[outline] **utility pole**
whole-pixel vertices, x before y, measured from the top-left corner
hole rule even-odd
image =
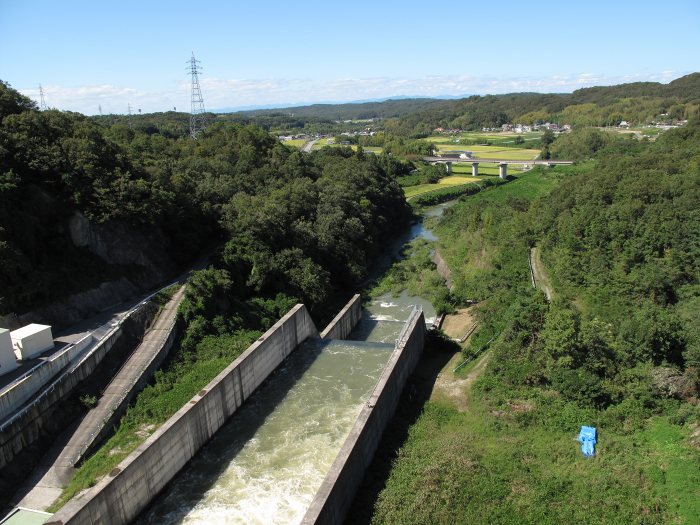
[[[205,129],[207,123],[204,115],[205,111],[201,90],[198,78],[201,68],[199,65],[200,61],[195,59],[194,53],[192,53],[191,59],[188,61],[191,78],[191,103],[190,126],[190,134],[191,138],[196,140],[199,133]]]
[[[39,86],[40,100],[40,105],[39,107],[40,111],[44,111],[48,109],[45,101],[43,88],[40,84]]]

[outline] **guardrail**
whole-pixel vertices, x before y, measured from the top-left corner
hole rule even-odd
[[[109,340],[116,331],[120,329],[123,323],[138,309],[144,305],[161,290],[148,296],[126,312],[118,322],[85,354],[80,357],[76,362],[71,365],[56,379],[47,386],[41,394],[24,406],[12,416],[0,424],[0,432],[5,430],[29,411],[40,403],[46,397],[53,392],[58,385],[69,375],[74,372],[77,368],[95,353],[105,341]]]
[[[0,419],[6,417],[18,407],[38,391],[62,369],[69,366],[71,362],[87,350],[92,339],[92,335],[88,333],[77,341],[66,345],[58,352],[37,364],[0,390]]]
[[[48,385],[43,392],[28,404],[23,407],[16,413],[5,421],[0,424],[0,432],[4,431],[13,423],[20,418],[37,405],[55,389],[66,377],[72,373],[83,363],[92,356],[103,343],[109,339],[134,312],[143,306],[159,293],[180,282],[176,280],[166,285],[145,297],[130,309],[125,312],[117,322],[100,340],[95,343],[91,350],[84,355],[75,363],[70,366],[55,380]]]

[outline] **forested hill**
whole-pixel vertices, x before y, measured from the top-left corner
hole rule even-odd
[[[377,119],[373,127],[382,127],[390,133],[406,137],[428,136],[437,127],[472,130],[484,127],[498,127],[506,123],[529,124],[548,121],[577,126],[594,126],[617,125],[623,120],[637,125],[658,121],[672,121],[697,115],[700,111],[700,73],[693,73],[666,84],[645,82],[579,89],[569,94],[516,93],[501,95],[475,96],[456,100],[424,99],[401,99],[378,102],[335,104],[316,104],[307,106],[213,114],[208,114],[210,121],[257,125],[269,130],[292,133],[307,132],[334,133],[352,128],[361,129],[366,126],[366,122],[347,123],[342,121]],[[182,137],[188,135],[188,114],[171,111],[147,115],[108,115],[91,117],[96,121],[106,126],[131,124],[134,128],[149,134],[159,133],[169,138]]]
[[[555,121],[561,124],[582,125],[616,125],[622,120],[640,124],[659,118],[663,114],[676,119],[697,115],[700,110],[700,73],[694,73],[665,84],[650,82],[631,83],[612,86],[585,88],[566,94],[517,93],[502,95],[474,96],[456,100],[411,99],[369,103],[326,105],[320,104],[301,107],[241,112],[237,114],[254,118],[284,118],[341,120],[374,118],[387,120],[385,129],[396,134],[407,136],[429,135],[436,127],[471,129],[484,127],[496,127],[506,123],[531,124],[535,122]]]
[[[213,123],[197,141],[136,129],[120,124],[105,126],[75,112],[37,111],[33,102],[0,82],[0,288],[3,299],[0,314],[25,311],[100,284],[104,280],[126,277],[139,284],[152,284],[156,277],[140,251],[156,250],[150,262],[173,261],[180,270],[210,246],[218,246],[211,260],[232,284],[231,297],[275,297],[279,294],[317,306],[338,290],[360,281],[385,238],[404,225],[410,213],[399,187],[384,160],[344,150],[319,151],[309,155],[284,146],[260,127],[228,123]],[[76,247],[73,223],[77,213],[84,217],[101,245],[131,246],[131,260],[110,260],[99,246]]]
[[[293,115],[298,118],[313,118],[333,120],[354,120],[383,118],[394,118],[444,105],[448,101],[440,99],[424,98],[407,98],[403,99],[391,99],[379,102],[366,102],[331,104],[315,104],[304,106],[275,109],[266,109],[235,112],[242,115],[255,116],[281,114]]]

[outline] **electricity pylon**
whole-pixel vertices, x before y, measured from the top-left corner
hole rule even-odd
[[[205,110],[200,86],[198,76],[202,68],[198,65],[200,61],[195,59],[193,52],[189,62],[189,69],[191,76],[191,103],[190,126],[190,137],[196,140],[198,135],[206,126]]]

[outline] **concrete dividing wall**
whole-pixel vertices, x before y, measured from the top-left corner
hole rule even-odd
[[[55,376],[66,368],[92,341],[92,336],[88,334],[76,342],[69,345],[63,350],[49,359],[38,364],[26,373],[23,377],[0,392],[0,421],[4,420],[14,413],[18,408]]]
[[[280,363],[288,355],[303,341],[311,337],[318,337],[318,332],[304,305],[298,304],[223,371],[111,472],[84,495],[73,499],[48,522],[54,524],[124,524],[133,520],[177,473],[186,464]]]
[[[303,519],[301,524],[337,524],[343,522],[357,490],[364,477],[365,470],[372,460],[385,428],[394,413],[406,381],[414,369],[423,351],[425,331],[425,320],[422,311],[414,311],[408,319],[400,336],[395,349],[371,396],[363,408],[350,433]]]
[[[360,294],[355,294],[345,306],[329,324],[319,336],[323,339],[346,339],[350,333],[361,319],[361,298]]]
[[[72,394],[75,387],[91,375],[114,346],[118,344],[125,333],[125,322],[144,330],[157,312],[157,307],[150,303],[141,303],[103,339],[74,365],[68,368],[61,376],[48,386],[43,393],[23,409],[8,420],[4,421],[0,427],[0,470],[6,466],[26,448],[36,443],[47,435],[60,431],[52,417],[57,406]]]

